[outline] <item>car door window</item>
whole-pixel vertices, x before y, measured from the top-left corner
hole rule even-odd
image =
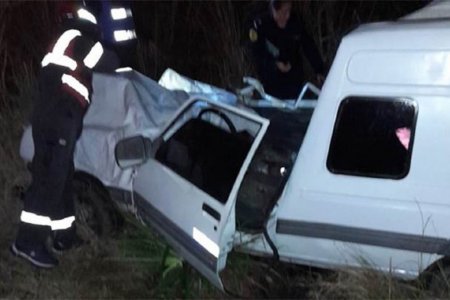
[[[156,160],[170,168],[179,175],[223,204],[225,204],[240,170],[253,142],[254,138],[247,128],[238,126],[243,122],[238,121],[237,129],[233,121],[224,113],[207,108],[203,108],[198,112],[196,117],[189,119],[177,129],[175,133],[162,143],[155,155]],[[216,119],[206,116],[208,114],[216,115]],[[218,119],[222,121],[217,123]]]

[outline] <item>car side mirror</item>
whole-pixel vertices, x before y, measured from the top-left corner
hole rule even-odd
[[[143,163],[151,156],[152,150],[152,141],[148,138],[141,136],[135,136],[120,140],[115,147],[115,157],[117,165],[121,168],[124,169],[139,165]]]

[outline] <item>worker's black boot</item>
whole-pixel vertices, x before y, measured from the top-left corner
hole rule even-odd
[[[21,245],[15,242],[11,246],[11,252],[15,255],[23,258],[27,260],[34,265],[41,268],[52,268],[58,265],[58,260],[46,249],[45,245],[33,246]]]
[[[48,249],[46,246],[46,241],[51,232],[49,226],[42,226],[25,223],[20,223],[19,230],[15,242],[11,245],[10,249],[13,254],[27,260],[34,265],[41,268],[52,268],[58,265],[58,261]]]

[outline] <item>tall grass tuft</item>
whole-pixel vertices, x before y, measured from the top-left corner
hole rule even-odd
[[[337,272],[328,274],[328,276],[318,278],[311,287],[309,297],[316,298],[351,299],[425,299],[427,295],[425,290],[421,286],[415,282],[404,282],[394,278],[389,275],[385,275],[370,269],[362,270],[347,269]]]
[[[245,39],[245,12],[243,7],[250,4],[248,2],[228,1],[210,1],[198,2],[165,1],[163,2],[138,2],[134,3],[135,18],[137,30],[141,32],[139,43],[139,52],[140,70],[155,79],[159,78],[163,71],[169,67],[191,78],[226,88],[231,88],[239,84],[243,76],[253,73],[252,68],[246,56]]]

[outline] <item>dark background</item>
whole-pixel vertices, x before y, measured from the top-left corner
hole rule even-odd
[[[268,10],[268,1],[191,1],[187,2],[175,1],[154,2],[150,1],[138,1],[133,4],[136,27],[142,47],[150,51],[151,55],[143,56],[146,73],[157,78],[168,65],[186,75],[208,82],[221,85],[231,84],[240,79],[244,73],[253,73],[244,49],[248,33],[246,26],[254,15]],[[363,23],[384,20],[394,20],[425,5],[428,1],[295,1],[293,11],[301,17],[310,35],[314,38],[327,66],[331,64],[341,38],[352,29]]]
[[[186,76],[230,89],[239,86],[243,75],[255,74],[246,53],[247,25],[253,16],[268,9],[268,1],[133,1],[132,6],[137,33],[139,39],[136,69],[154,79],[158,79],[164,70],[169,67]],[[54,14],[55,1],[0,1],[0,103],[6,104],[5,94],[18,88],[14,79],[19,74],[25,72],[36,73],[41,59],[46,51],[46,46],[54,36],[57,27]],[[314,38],[327,67],[331,65],[341,38],[347,33],[362,23],[394,20],[425,5],[430,1],[294,1],[293,12],[300,15],[310,35]]]

